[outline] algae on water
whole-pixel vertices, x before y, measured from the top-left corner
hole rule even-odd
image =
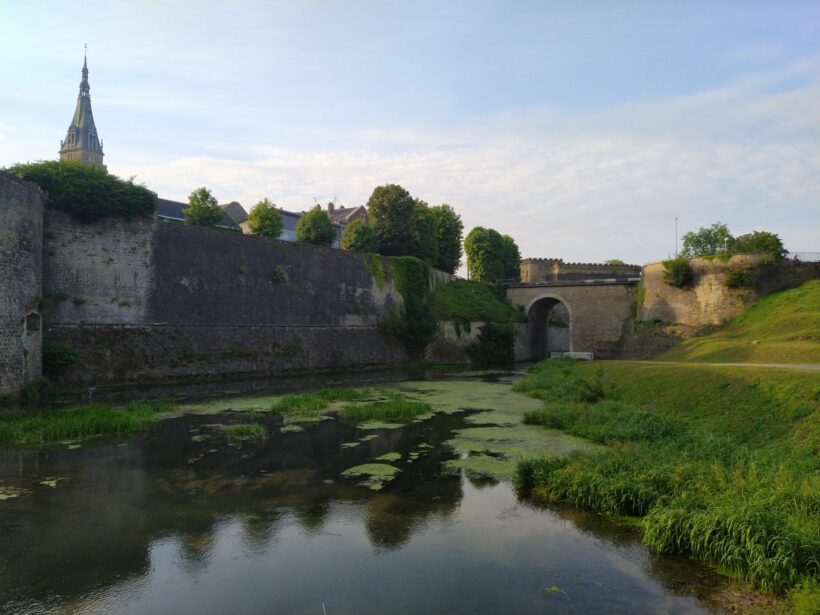
[[[381,490],[385,484],[393,480],[401,470],[391,465],[376,463],[369,463],[349,468],[341,473],[343,477],[350,478],[364,478],[358,484],[369,488],[376,491]]]

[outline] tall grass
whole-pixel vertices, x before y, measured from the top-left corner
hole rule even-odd
[[[123,409],[101,404],[83,406],[59,411],[0,416],[0,446],[5,448],[19,446],[33,446],[67,440],[75,440],[104,435],[121,436],[142,430],[160,414],[169,412],[171,408],[165,404],[153,403],[132,403]]]
[[[352,404],[342,409],[342,415],[349,420],[358,422],[372,420],[396,422],[408,422],[422,415],[430,413],[432,409],[429,405],[423,402],[410,400],[399,395],[391,394],[386,401],[361,404]]]
[[[372,388],[328,388],[310,392],[284,395],[274,402],[271,408],[272,412],[284,414],[294,414],[307,417],[314,417],[321,414],[334,403],[342,401],[363,401],[380,395],[382,391]]]
[[[810,374],[784,374],[777,372],[739,373],[611,364],[600,373],[591,367],[549,361],[538,366],[516,387],[535,397],[549,400],[544,409],[527,415],[526,420],[610,444],[607,448],[589,453],[577,453],[561,458],[537,458],[520,461],[517,471],[518,485],[545,499],[566,501],[607,514],[643,516],[644,543],[655,552],[690,554],[780,593],[820,575],[820,484],[817,439],[817,377]],[[668,399],[660,392],[650,394],[661,382],[681,393]],[[591,390],[617,398],[583,402]],[[804,590],[800,599],[811,600],[811,590]]]
[[[250,442],[260,442],[267,439],[268,433],[263,425],[256,423],[241,423],[243,424],[230,425],[225,428],[225,435],[229,443]]]

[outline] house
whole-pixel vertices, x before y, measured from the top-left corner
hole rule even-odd
[[[183,210],[189,207],[189,204],[160,198],[156,200],[158,204],[156,214],[157,218],[165,222],[185,223],[185,218]],[[221,220],[215,227],[241,232],[240,225],[235,222],[226,212]]]
[[[367,222],[367,210],[365,206],[352,207],[338,206],[332,202],[328,202],[326,211],[332,222],[342,227],[342,233],[347,225],[356,220],[360,220],[366,224]]]

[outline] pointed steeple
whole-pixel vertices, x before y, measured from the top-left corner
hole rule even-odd
[[[103,154],[102,142],[98,136],[91,107],[90,94],[90,88],[88,80],[87,56],[85,55],[75,112],[65,138],[61,143],[60,160],[73,160],[103,166]]]

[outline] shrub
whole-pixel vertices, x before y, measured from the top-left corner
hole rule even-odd
[[[747,271],[742,269],[740,269],[727,271],[724,278],[725,285],[730,288],[740,288],[747,287],[750,285],[748,280]]]
[[[483,327],[478,337],[478,342],[470,345],[467,350],[473,364],[477,366],[511,366],[514,362],[514,345],[515,335],[512,325],[505,323],[495,323],[487,322]]]
[[[669,285],[678,288],[683,288],[691,284],[694,276],[690,263],[685,257],[679,257],[674,259],[663,261],[663,265],[665,269],[663,276],[663,281]]]
[[[79,221],[89,223],[108,217],[121,217],[127,219],[152,216],[156,208],[157,200],[156,194],[130,180],[126,181],[108,173],[104,167],[73,161],[43,161],[38,163],[18,164],[6,169],[9,173],[36,184],[47,193],[46,203],[48,207],[66,212]]]
[[[54,340],[47,338],[43,340],[42,349],[42,356],[43,372],[45,376],[51,379],[59,378],[63,373],[76,364],[79,360],[80,356],[78,352],[70,346]]]

